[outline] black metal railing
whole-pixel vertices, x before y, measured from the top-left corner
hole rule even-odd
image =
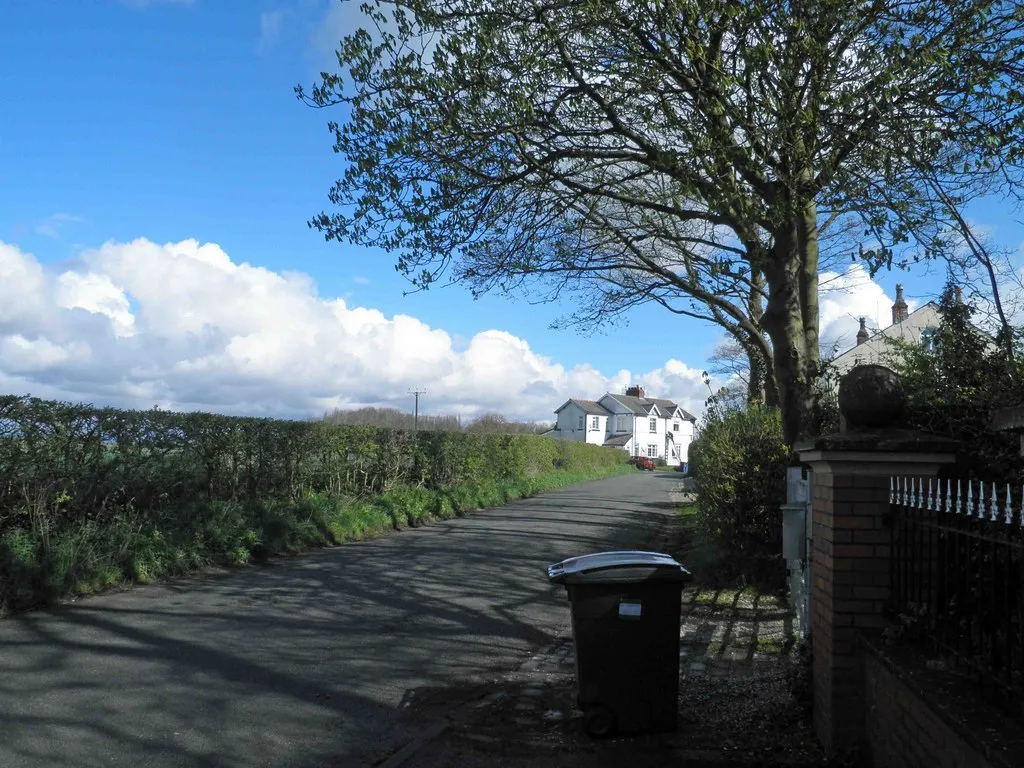
[[[1019,504],[1015,504],[1009,486],[999,492],[993,485],[971,481],[939,481],[910,478],[892,478],[890,500],[893,534],[891,569],[892,608],[905,620],[908,636],[924,641],[951,668],[970,673],[1013,712],[1021,714],[1024,701],[1024,525]]]

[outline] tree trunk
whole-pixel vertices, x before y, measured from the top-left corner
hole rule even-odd
[[[819,366],[817,281],[818,253],[816,210],[813,203],[806,206],[775,233],[772,259],[765,270],[769,291],[763,324],[773,345],[773,369],[782,417],[784,438],[789,445],[806,436],[811,424],[816,398],[814,388]]]
[[[756,347],[747,350],[749,365],[748,394],[748,403],[774,407],[779,407],[779,394],[774,375],[771,359],[766,359],[760,349]]]
[[[812,387],[820,373],[820,363],[818,286],[819,251],[817,210],[814,201],[805,205],[799,231],[799,242],[801,262],[800,281],[800,292],[808,370]]]
[[[747,398],[749,403],[777,407],[779,403],[779,397],[772,370],[772,357],[766,354],[762,345],[748,341],[740,341],[748,357],[748,387]],[[751,266],[751,286],[747,303],[747,311],[753,325],[759,328],[763,327],[762,320],[764,315],[763,298],[765,291],[765,275],[758,267]]]
[[[768,369],[755,351],[747,349],[748,364],[747,401],[748,405],[766,405],[766,385]]]

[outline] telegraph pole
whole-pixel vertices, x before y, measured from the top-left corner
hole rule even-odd
[[[418,406],[419,396],[426,393],[426,390],[409,390],[409,392],[415,396],[414,424],[414,431],[418,431]]]

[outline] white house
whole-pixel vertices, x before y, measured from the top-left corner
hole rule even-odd
[[[695,417],[670,400],[645,397],[642,386],[628,387],[625,394],[607,393],[597,401],[572,398],[554,411],[557,419],[555,429],[548,434],[559,439],[580,440],[595,444],[624,449],[631,455],[643,455],[655,459],[664,459],[667,465],[674,466],[688,461],[688,449],[694,433]]]
[[[871,335],[865,326],[865,319],[860,317],[860,329],[857,334],[856,345],[839,355],[833,360],[832,365],[840,377],[857,365],[878,363],[885,364],[884,353],[893,349],[885,342],[890,339],[916,343],[927,341],[928,335],[936,331],[941,321],[938,304],[929,302],[908,315],[908,308],[904,298],[902,285],[896,285],[896,300],[892,307],[892,324]]]

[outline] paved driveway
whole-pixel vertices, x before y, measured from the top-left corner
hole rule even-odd
[[[640,472],[550,493],[465,518],[261,566],[88,598],[53,612],[38,612],[0,621],[0,767],[13,768],[72,766],[277,766],[370,765],[414,734],[400,712],[417,693],[477,680],[512,667],[568,629],[568,609],[563,590],[547,584],[543,567],[564,557],[607,548],[640,546],[678,481],[669,474]]]

